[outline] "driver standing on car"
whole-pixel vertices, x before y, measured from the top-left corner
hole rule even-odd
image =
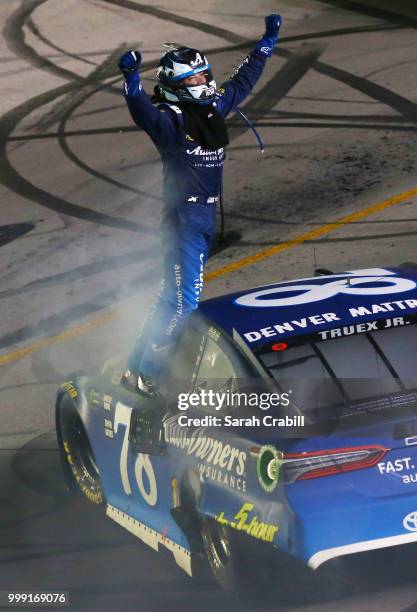
[[[153,100],[145,93],[138,71],[141,63],[141,52],[131,50],[122,55],[118,65],[124,76],[124,95],[134,122],[147,132],[159,151],[163,164],[163,185],[164,205],[161,229],[163,236],[164,273],[157,299],[146,316],[141,333],[128,360],[127,369],[122,379],[123,385],[150,395],[156,394],[163,371],[188,317],[198,306],[203,284],[203,272],[216,226],[216,210],[221,191],[224,148],[229,143],[225,119],[248,95],[258,80],[278,39],[281,17],[275,13],[265,17],[266,32],[229,80],[217,91],[210,65],[202,51],[171,45],[161,59],[157,72],[158,83]]]

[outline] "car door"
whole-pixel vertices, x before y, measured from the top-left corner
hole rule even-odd
[[[235,529],[244,531],[252,538],[270,542],[282,537],[283,542],[287,541],[288,512],[284,488],[280,486],[273,490],[266,490],[262,484],[258,464],[259,454],[271,448],[270,444],[276,442],[274,433],[265,431],[264,427],[252,424],[252,417],[257,417],[262,422],[263,409],[251,404],[247,399],[269,396],[277,388],[269,386],[231,338],[213,326],[207,335],[192,389],[197,393],[202,390],[223,394],[227,401],[221,406],[200,404],[187,410],[190,417],[227,416],[241,424],[229,426],[208,426],[190,433],[194,442],[188,446],[188,453],[192,448],[192,455],[196,459],[201,487],[199,502],[199,512]]]
[[[193,463],[193,468],[198,475],[201,484],[200,509],[211,514],[224,510],[224,504],[229,504],[228,500],[238,500],[245,496],[248,486],[247,466],[251,461],[256,472],[254,459],[250,456],[251,441],[246,437],[247,431],[243,428],[223,426],[223,420],[226,415],[232,416],[236,409],[233,400],[233,395],[251,386],[258,377],[232,340],[213,324],[208,324],[190,391],[196,398],[200,397],[201,401],[190,406],[181,413],[189,418],[189,425],[182,428],[190,441],[186,448],[186,453]]]
[[[124,446],[121,450],[121,477],[126,495],[131,499],[128,512],[129,516],[136,521],[147,539],[147,543],[156,548],[158,542],[172,549],[174,555],[182,557],[189,548],[187,538],[176,522],[171,511],[178,503],[179,488],[177,458],[170,445],[167,443],[165,455],[151,455],[135,452],[127,434],[130,424],[131,410],[122,404],[115,408],[115,428],[124,427]],[[180,388],[188,388],[192,383],[206,327],[193,324],[194,318],[188,325],[170,359],[169,368],[162,386],[167,395],[167,409],[172,410],[172,401],[175,405],[175,391]],[[179,564],[183,565],[184,559]]]

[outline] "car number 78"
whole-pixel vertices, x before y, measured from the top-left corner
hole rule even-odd
[[[128,471],[129,428],[132,409],[119,402],[115,405],[114,428],[114,432],[117,433],[120,425],[125,426],[123,441],[120,456],[120,472],[123,489],[127,495],[132,495],[132,490],[129,478]],[[139,453],[134,466],[134,471],[138,488],[145,502],[151,506],[155,506],[158,498],[157,485],[154,471],[148,455]],[[148,490],[146,490],[143,477],[145,472],[148,482]]]

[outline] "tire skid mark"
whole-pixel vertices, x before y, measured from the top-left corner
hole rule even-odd
[[[123,255],[119,255],[83,265],[64,272],[44,277],[28,283],[18,288],[0,291],[0,299],[9,298],[24,294],[29,291],[33,291],[47,287],[58,285],[62,283],[71,282],[81,279],[87,278],[105,271],[118,269],[132,264],[142,259],[148,255],[152,258],[157,256],[160,251],[160,248],[148,248],[129,252]],[[150,228],[149,233],[153,233]]]
[[[70,147],[67,141],[69,132],[66,129],[67,123],[74,112],[96,92],[94,91],[88,91],[71,105],[62,116],[57,130],[59,146],[69,160],[77,166],[92,176],[119,188],[136,194],[151,200],[162,202],[162,197],[128,185],[110,177],[98,171],[87,164],[76,155]],[[133,126],[127,131],[137,131],[137,127]],[[147,231],[150,228],[144,227]]]
[[[261,111],[252,111],[252,115],[260,115],[264,120],[273,119],[322,119],[340,121],[340,120],[352,122],[356,121],[359,122],[371,121],[384,123],[392,121],[404,124],[404,123],[409,122],[405,117],[395,114],[383,115],[355,115],[351,114],[347,118],[345,114],[335,114],[311,112],[302,112],[292,111],[272,110],[272,109],[264,113]]]
[[[5,142],[8,136],[19,122],[32,111],[53,100],[60,95],[70,92],[76,85],[69,83],[33,98],[8,112],[0,118],[0,140],[3,144],[0,148],[0,164],[2,171],[0,178],[0,182],[14,192],[29,200],[36,202],[41,206],[62,214],[74,217],[82,220],[131,232],[142,232],[142,225],[132,221],[128,221],[111,216],[68,201],[52,194],[43,189],[38,187],[25,178],[13,167],[8,158]],[[105,87],[105,85],[97,86],[97,90]]]
[[[217,36],[229,42],[247,44],[247,39],[242,36],[225,29],[202,22],[185,16],[181,16],[175,13],[130,0],[101,0],[103,2],[114,5],[141,13],[145,13],[166,21],[188,27],[213,35]]]
[[[331,116],[332,122],[292,122],[284,116],[282,117],[276,117],[276,121],[270,121],[262,120],[256,122],[257,127],[329,127],[364,128],[386,130],[415,131],[416,127],[410,124],[411,122],[401,117],[390,117],[397,123],[383,123],[369,124],[359,123],[361,117],[356,117],[350,122],[342,122],[342,117],[336,116]],[[123,125],[118,127],[74,130],[69,130],[62,134],[65,138],[126,133],[137,132],[136,126],[127,126]],[[42,134],[12,136],[8,138],[8,142],[20,142],[42,140],[52,140],[60,137],[59,132]],[[244,126],[239,119],[229,119],[228,124],[231,129],[243,128]],[[138,166],[142,165],[158,163],[159,159],[155,159],[148,162],[138,162]],[[82,162],[84,169],[91,168]],[[297,117],[304,119],[303,115],[301,112]],[[248,148],[257,148],[257,144],[256,146]],[[385,121],[389,118],[385,116]],[[269,148],[274,145],[268,145]]]
[[[42,381],[35,381],[26,383],[22,383],[14,385],[9,385],[0,387],[0,393],[2,392],[20,389],[22,388],[52,385],[58,385],[62,384],[62,378],[56,380]],[[14,432],[10,434],[0,434],[0,437],[4,435],[25,435],[31,433],[35,433],[35,431],[30,430],[24,431]]]
[[[400,114],[414,122],[417,122],[417,104],[386,88],[365,78],[346,71],[337,67],[317,61],[314,66],[314,70],[347,85],[384,104],[391,107]],[[288,58],[292,55],[292,52],[280,47],[274,52],[283,57]]]
[[[17,239],[31,231],[36,226],[30,222],[26,222],[24,223],[17,223],[0,226],[0,247],[13,241]]]
[[[95,50],[82,53],[79,54],[79,57],[83,57],[84,55],[89,56],[106,56],[112,52],[113,48],[107,49],[100,51]],[[62,58],[62,53],[47,53],[41,56],[49,59],[54,58],[58,58],[56,59]],[[0,64],[16,62],[16,57],[6,57],[4,58],[0,58]]]
[[[29,429],[31,430],[24,430],[11,432],[3,433],[5,432],[0,432],[0,438],[6,438],[16,436],[26,435],[35,434],[37,433],[37,430]],[[0,391],[4,391],[3,387]],[[0,545],[0,549],[2,547],[1,543]],[[60,380],[58,383],[59,384]]]
[[[309,33],[284,37],[280,38],[280,43],[295,42],[306,40],[312,40],[318,38],[335,37],[363,33],[374,33],[382,31],[404,29],[405,25],[394,24],[390,23],[388,24],[382,24],[358,26],[347,28],[341,28],[313,33]]]
[[[266,218],[264,217],[247,215],[239,213],[229,213],[225,212],[225,216],[229,216],[245,220],[278,225],[297,226],[301,223],[296,221],[278,220],[271,218]],[[407,223],[416,222],[417,218],[406,218],[408,219],[384,220],[368,220],[352,221],[350,225],[363,225],[367,224],[370,225],[385,224],[389,223],[390,225],[400,223]],[[315,226],[320,227],[324,224],[328,224],[332,221],[315,222],[303,222],[303,225],[308,226]]]
[[[116,66],[116,61],[125,48],[124,43],[115,48],[88,76],[78,88],[71,91],[64,99],[59,101],[37,124],[37,129],[48,129],[62,118],[68,110],[72,108],[80,100],[82,101],[86,95],[90,92],[94,93],[98,82],[100,83],[113,76],[120,75],[118,80],[122,78]]]
[[[341,8],[355,13],[359,13],[388,21],[392,22],[393,18],[398,24],[402,24],[413,29],[417,27],[417,20],[412,17],[408,17],[399,13],[394,10],[379,8],[367,5],[367,4],[359,2],[347,0],[320,0],[320,2]]]
[[[380,74],[388,70],[392,70],[394,68],[398,69],[399,68],[409,64],[412,63],[414,64],[417,63],[417,58],[412,58],[414,59],[394,63],[370,72],[365,75],[364,76],[369,79],[370,77],[374,77],[375,75]]]
[[[408,231],[404,232],[391,233],[379,234],[375,234],[359,236],[345,236],[339,237],[307,240],[302,243],[307,245],[312,244],[316,244],[325,245],[331,243],[356,242],[360,242],[364,240],[372,240],[385,239],[400,238],[406,236],[413,236],[417,235],[417,231]],[[264,247],[273,246],[279,244],[276,240],[270,240],[255,242],[240,240],[239,243],[240,246],[248,246],[252,247],[255,246]]]
[[[44,318],[32,325],[27,325],[6,334],[0,337],[0,348],[4,348],[11,345],[19,343],[31,338],[47,334],[49,336],[60,331],[72,321],[83,319],[90,315],[114,305],[116,301],[127,298],[137,293],[139,288],[145,283],[149,283],[155,280],[155,273],[156,267],[148,267],[142,273],[129,280],[129,284],[122,283],[106,291],[96,295],[94,299],[85,301],[79,304],[62,309],[57,313]],[[156,252],[152,249],[147,249],[146,256],[142,257],[142,262],[146,260],[151,262],[155,260]],[[114,318],[113,314],[110,318]]]
[[[105,113],[110,111],[124,109],[126,108],[125,102],[121,102],[118,104],[116,104],[92,110],[82,111],[73,115],[73,118],[78,118],[90,116],[95,116],[99,114]]]
[[[24,118],[34,110],[41,107],[62,95],[76,93],[81,84],[87,87],[94,83],[97,87],[97,81],[109,77],[108,73],[114,74],[117,70],[110,63],[108,57],[88,78],[82,78],[69,71],[62,71],[51,62],[45,61],[32,49],[24,42],[23,27],[27,19],[29,19],[33,11],[48,0],[32,0],[18,8],[8,17],[3,33],[8,47],[19,56],[38,68],[46,69],[66,78],[70,78],[71,82],[34,97],[8,112],[0,118],[0,164],[2,171],[0,182],[14,192],[24,197],[56,212],[83,220],[128,231],[139,232],[143,229],[139,224],[118,219],[100,212],[94,211],[86,207],[71,203],[36,186],[26,179],[13,167],[8,158],[6,146],[7,138],[20,122]],[[107,84],[101,84],[97,89],[109,87]],[[117,81],[122,77],[118,76]]]
[[[133,8],[132,5],[134,3],[128,2],[117,2],[118,5],[122,4],[125,6],[129,5],[129,8]],[[229,35],[229,41],[232,37],[234,40],[243,40],[241,39],[243,38],[233,34],[231,38]],[[41,4],[43,0],[37,0],[31,4],[33,5],[31,6],[37,6]],[[291,52],[287,52],[287,59],[292,56],[295,55]],[[248,40],[243,43],[244,46],[248,46]],[[72,86],[67,91],[71,91],[74,87],[73,83]],[[135,10],[138,10],[138,5],[134,5]],[[161,16],[160,11],[158,11],[158,16]],[[111,2],[113,0],[103,0]],[[209,30],[213,26],[208,26]],[[181,17],[181,21],[183,24],[183,21]],[[165,14],[167,12],[163,12],[165,16]],[[189,21],[187,25],[190,25]],[[200,22],[198,26],[201,26]],[[339,75],[337,76],[340,76],[340,72]],[[59,89],[61,88],[56,88]]]
[[[47,546],[51,549],[44,552],[36,552],[23,554],[13,555],[6,557],[0,557],[0,565],[38,559],[48,559],[78,553],[83,553],[95,551],[106,550],[127,546],[131,546],[131,541],[127,542],[101,543],[88,544],[84,542],[79,545],[66,543],[61,549],[59,547],[52,549],[50,544]],[[39,549],[39,545],[37,545],[36,549]],[[10,546],[6,546],[6,548],[10,548]]]
[[[231,42],[237,43],[242,42],[245,44],[248,42],[245,38],[228,30],[164,10],[141,3],[130,0],[101,0],[102,2],[118,6],[138,12],[152,15],[155,17],[185,26],[197,29],[209,34],[217,36]],[[387,24],[380,24],[350,27],[351,28],[339,28],[321,32],[289,36],[280,38],[280,43],[307,40],[313,38],[344,35],[393,29],[402,29],[404,25],[397,23],[389,23]],[[250,41],[251,45],[258,41]]]
[[[3,30],[3,35],[8,48],[11,52],[25,60],[33,66],[42,70],[46,70],[59,77],[78,82],[82,82],[84,79],[75,73],[60,67],[39,54],[25,42],[23,27],[32,14],[34,10],[49,0],[30,0],[21,5],[7,18],[5,26]]]
[[[46,511],[40,511],[21,519],[12,520],[6,523],[2,522],[0,525],[0,530],[8,530],[14,527],[20,526],[52,515],[56,512],[61,510],[65,508],[68,503],[67,499],[64,499],[64,495],[61,495],[62,501],[57,501]],[[3,449],[7,452],[19,452],[23,449],[19,448],[13,448],[9,449]]]
[[[290,100],[297,100],[317,102],[326,102],[339,103],[353,105],[376,105],[380,102],[370,100],[366,100],[362,101],[349,99],[331,98],[321,97],[317,96],[305,96],[297,95],[295,96],[291,95],[287,95],[286,98]]]
[[[368,124],[360,123],[361,117],[356,117],[350,122],[342,122],[342,116],[330,116],[332,122],[292,122],[284,116],[281,117],[276,117],[275,121],[261,120],[256,122],[257,127],[329,127],[364,128],[386,130],[415,131],[416,127],[411,125],[409,121],[401,117],[390,117],[397,123],[384,123]],[[126,133],[129,133],[138,131],[135,126],[127,126],[123,125],[118,127],[74,130],[69,130],[62,134],[65,138]],[[41,140],[52,140],[60,137],[59,132],[42,134],[12,136],[8,138],[8,142],[21,142]],[[238,119],[229,119],[228,124],[231,129],[243,128],[241,121]],[[160,159],[155,159],[148,162],[138,162],[137,166],[158,163]],[[81,161],[80,168],[83,164],[84,169],[91,168],[86,164]],[[304,119],[303,114],[297,114],[300,120]],[[257,148],[258,145],[254,145],[246,148]],[[269,148],[275,145],[268,145]],[[385,116],[385,121],[389,118]],[[136,166],[136,163],[130,166]]]
[[[59,52],[63,56],[71,58],[89,65],[96,66],[97,64],[86,58],[81,55],[75,54],[68,51],[58,46],[53,43],[42,34],[37,25],[33,21],[32,17],[26,18],[26,25],[31,32],[42,42],[46,45]]]
[[[290,59],[250,100],[243,108],[245,112],[252,112],[256,111],[262,113],[275,106],[278,102],[304,75],[316,61],[325,49],[324,45],[313,44],[315,45],[305,45],[297,52],[293,53]],[[140,192],[102,174],[88,166],[73,154],[64,139],[69,134],[65,130],[66,121],[83,100],[70,108],[62,120],[58,130],[60,146],[72,161],[98,178],[125,189],[150,197],[146,192]],[[239,123],[239,127],[231,130],[230,141],[234,140],[247,131],[248,125]],[[161,200],[162,198],[154,196],[154,199]],[[113,128],[116,134],[119,128]],[[125,131],[133,131],[137,128],[133,128]]]
[[[316,43],[311,45],[305,45],[301,47],[290,56],[288,60],[284,65],[243,107],[244,113],[250,113],[255,112],[263,114],[273,108],[303,77],[315,64],[319,56],[323,53],[325,46]],[[234,140],[247,131],[248,126],[244,124],[239,127],[232,128],[230,140]]]
[[[380,234],[375,234],[360,236],[345,237],[325,238],[322,240],[316,240],[306,241],[306,244],[315,244],[319,242],[324,245],[328,243],[349,242],[359,242],[363,240],[375,240],[384,239],[399,238],[407,236],[413,236],[417,235],[417,231],[407,231],[405,232],[390,233]]]
[[[326,128],[363,129],[399,131],[413,132],[417,131],[417,126],[409,126],[394,124],[368,124],[356,123],[328,122],[293,122],[289,121],[277,122],[265,122],[261,121],[256,124],[259,127],[286,128],[286,127],[297,128]]]

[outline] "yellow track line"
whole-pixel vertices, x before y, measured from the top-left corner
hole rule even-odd
[[[7,354],[0,356],[0,366],[8,364],[20,359],[29,354],[56,343],[65,341],[66,340],[98,326],[108,321],[115,319],[118,315],[117,311],[112,311],[78,326],[69,329],[57,335],[46,338],[27,346]]]
[[[291,239],[241,259],[204,275],[204,279],[209,281],[255,263],[306,242],[328,234],[350,223],[356,222],[368,216],[386,209],[394,205],[401,203],[410,198],[417,195],[417,187],[388,199],[346,216],[338,220],[302,234]]]
[[[260,251],[254,254],[240,259],[232,263],[207,273],[204,276],[206,282],[217,278],[253,264],[311,240],[316,239],[332,232],[350,223],[356,222],[371,215],[382,211],[392,206],[403,202],[417,195],[417,187],[397,195],[341,218],[335,221],[304,233],[289,240]],[[119,315],[118,311],[112,311],[78,326],[69,329],[57,335],[43,339],[31,345],[6,354],[0,357],[0,366],[8,364],[36,351],[56,343],[61,342],[114,319]]]

